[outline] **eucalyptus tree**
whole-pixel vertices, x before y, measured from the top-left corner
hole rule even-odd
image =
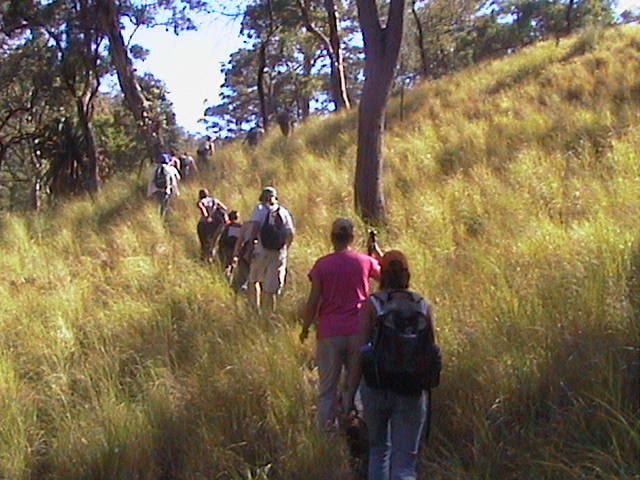
[[[104,37],[95,24],[95,7],[90,0],[62,0],[50,3],[26,2],[19,0],[5,1],[2,29],[17,47],[38,41],[45,42],[49,62],[44,68],[49,69],[53,81],[50,88],[67,100],[67,107],[59,112],[58,124],[65,124],[74,134],[66,137],[64,141],[69,153],[48,158],[52,189],[58,194],[71,193],[81,190],[96,191],[99,185],[98,154],[91,122],[94,111],[94,102],[99,90],[101,79],[108,69],[104,54]],[[73,148],[69,148],[69,142],[76,142]]]
[[[136,121],[137,129],[147,148],[150,159],[157,159],[165,148],[158,121],[150,115],[150,108],[137,79],[128,47],[122,32],[124,18],[132,23],[135,28],[160,26],[173,30],[177,36],[181,31],[196,29],[189,13],[207,10],[207,3],[203,0],[159,0],[153,1],[137,0],[95,0],[100,24],[109,40],[111,58],[117,74],[119,83],[130,110]]]
[[[306,32],[300,11],[296,4],[287,0],[258,0],[247,5],[242,16],[241,33],[246,37],[248,45],[233,53],[227,63],[223,66],[224,80],[219,104],[205,109],[211,129],[215,129],[227,136],[233,136],[258,125],[267,130],[273,118],[283,113],[298,120],[306,118],[311,112],[312,104],[316,107],[325,103],[318,93],[323,90],[326,79],[321,72],[323,52],[317,37]]]
[[[68,111],[68,105],[65,101],[65,96],[51,66],[55,61],[55,53],[52,47],[48,45],[44,35],[18,42],[11,40],[0,34],[0,209],[13,208],[20,206],[36,209],[40,206],[43,191],[45,187],[45,172],[48,164],[38,146],[46,135],[55,119],[73,113]]]
[[[354,188],[356,208],[364,220],[376,224],[380,224],[386,222],[386,211],[383,188],[382,172],[383,170],[382,143],[386,105],[389,97],[399,56],[403,36],[405,0],[390,0],[384,25],[381,20],[376,0],[356,0],[365,53],[364,82],[358,110],[358,138]]]
[[[473,62],[473,51],[469,41],[472,37],[473,30],[478,13],[486,2],[482,0],[437,0],[425,1],[411,0],[411,17],[413,21],[409,25],[409,44],[414,46],[413,51],[419,60],[418,65],[414,67],[422,78],[437,78],[468,65]]]
[[[296,0],[305,28],[316,37],[328,56],[330,68],[330,80],[332,100],[336,111],[351,108],[351,103],[349,98],[340,30],[339,25],[339,15],[335,0],[323,0],[322,4],[326,18],[324,22],[319,18],[317,2],[310,0]],[[327,27],[322,27],[323,22]]]

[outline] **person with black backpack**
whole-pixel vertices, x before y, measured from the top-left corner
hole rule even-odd
[[[164,218],[168,211],[172,198],[180,195],[178,183],[181,177],[178,171],[171,163],[171,157],[167,154],[163,154],[158,162],[153,168],[150,177],[147,189],[147,195],[150,197],[155,197],[158,202],[161,217]]]
[[[409,290],[410,273],[407,259],[401,251],[393,250],[384,254],[381,260],[380,290],[369,297],[360,313],[361,333],[359,343],[359,357],[356,368],[350,373],[347,395],[343,397],[343,408],[347,411],[354,411],[354,398],[359,385],[362,399],[364,421],[368,427],[369,443],[369,480],[415,480],[417,476],[418,451],[424,428],[428,428],[430,401],[430,389],[438,385],[441,366],[440,350],[435,341],[435,327],[431,305],[419,294]]]
[[[255,306],[258,311],[263,310],[273,312],[276,307],[276,298],[282,291],[285,282],[288,252],[295,234],[295,228],[293,218],[290,212],[278,202],[277,191],[272,187],[265,187],[262,191],[257,204],[249,221],[245,223],[234,248],[233,254],[232,265],[236,265],[242,248],[246,242],[252,242],[257,239],[253,252],[248,279],[249,284],[248,292],[251,303]]]
[[[197,227],[197,232],[201,247],[201,261],[208,263],[213,263],[214,247],[218,238],[228,220],[227,211],[227,207],[216,198],[211,197],[207,189],[201,189],[199,192],[199,198],[197,205],[201,215]]]

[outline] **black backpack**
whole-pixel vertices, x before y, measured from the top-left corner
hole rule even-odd
[[[219,248],[232,250],[235,246],[236,242],[238,238],[236,235],[230,235],[229,232],[231,224],[226,224],[220,236],[219,243]]]
[[[260,231],[260,242],[265,249],[277,251],[282,249],[287,242],[289,236],[289,232],[280,213],[280,206],[273,212],[269,211]]]
[[[391,390],[403,395],[417,395],[438,385],[442,363],[440,348],[435,343],[433,321],[424,301],[418,294],[405,290],[377,293],[371,296],[378,313],[371,344],[365,347],[362,358],[363,374],[367,384],[370,388]]]
[[[166,189],[168,184],[168,175],[167,168],[163,165],[157,165],[154,175],[154,186],[159,189]]]
[[[212,223],[217,227],[221,224],[226,224],[228,221],[228,214],[227,210],[223,208],[216,202],[213,212],[211,213],[211,217],[213,221]]]

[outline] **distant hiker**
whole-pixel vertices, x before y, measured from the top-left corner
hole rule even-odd
[[[234,210],[229,212],[228,217],[228,223],[223,228],[219,238],[218,247],[218,254],[220,262],[223,266],[227,266],[231,264],[233,260],[233,252],[236,244],[240,236],[242,225],[239,220],[239,215],[237,211]]]
[[[295,232],[294,221],[289,211],[278,203],[276,190],[272,187],[265,187],[259,198],[260,203],[256,206],[249,221],[244,224],[243,232],[234,249],[233,262],[237,263],[242,246],[256,238],[259,240],[255,246],[250,266],[248,291],[251,303],[259,310],[274,311],[276,306],[276,298],[281,292],[285,282],[288,251],[294,237]]]
[[[435,344],[435,331],[431,305],[418,294],[409,290],[410,273],[407,260],[403,253],[396,250],[385,253],[381,260],[380,291],[370,296],[364,305],[361,314],[361,335],[358,343],[356,368],[351,371],[348,382],[349,390],[343,399],[345,411],[354,410],[354,397],[359,384],[362,399],[364,419],[368,428],[369,442],[369,480],[415,480],[420,439],[427,417],[427,400],[424,392],[437,384],[439,376],[439,350]],[[360,375],[364,373],[364,382],[360,385]]]
[[[339,382],[343,370],[349,373],[355,366],[357,359],[357,348],[360,330],[359,313],[363,303],[369,295],[370,279],[379,279],[380,271],[378,261],[370,256],[355,252],[352,248],[354,237],[354,225],[349,219],[341,218],[333,222],[330,234],[334,252],[317,260],[308,275],[311,282],[311,287],[305,308],[300,341],[304,342],[308,335],[311,324],[316,323],[317,339],[317,348],[316,359],[319,375],[318,418],[320,428],[324,431],[333,431],[336,427],[336,420],[341,406],[339,402],[340,393]]]
[[[180,158],[182,169],[182,177],[185,182],[192,178],[198,171],[196,162],[192,156],[185,152]]]
[[[288,111],[284,110],[276,114],[276,121],[280,127],[281,131],[284,136],[288,136],[293,131],[294,123],[292,117]]]
[[[236,211],[229,212],[229,222],[224,228],[221,234],[218,246],[218,252],[220,261],[225,268],[225,275],[230,285],[235,292],[247,291],[247,283],[251,260],[255,243],[246,237],[249,233],[243,228],[239,215]],[[243,245],[235,262],[233,254],[236,244],[240,238],[247,238],[247,242],[241,242]]]
[[[211,159],[214,153],[215,145],[212,139],[209,135],[205,135],[201,140],[198,145],[197,150],[197,156],[198,162],[201,167],[207,168],[212,166]]]
[[[246,134],[245,141],[249,146],[253,147],[257,146],[264,132],[262,128],[255,126],[250,129]]]
[[[182,178],[183,173],[181,161],[178,155],[173,151],[171,151],[170,156],[170,162],[169,164],[173,166],[180,174]]]
[[[147,189],[147,195],[155,197],[159,204],[161,217],[165,217],[169,209],[172,198],[180,195],[178,184],[180,179],[180,174],[170,163],[171,159],[168,154],[162,154],[158,163],[153,167]]]
[[[212,263],[213,259],[213,252],[215,243],[227,221],[227,207],[216,198],[211,197],[207,189],[201,189],[199,192],[199,198],[197,205],[201,215],[197,227],[197,232],[201,247],[201,261],[208,263]]]

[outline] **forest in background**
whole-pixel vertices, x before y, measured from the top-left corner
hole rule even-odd
[[[255,149],[237,142],[217,151],[220,169],[185,186],[166,225],[159,218],[156,205],[145,200],[145,181],[132,175],[110,181],[99,195],[70,198],[39,214],[4,213],[0,227],[0,411],[0,477],[15,480],[112,479],[345,480],[350,478],[345,444],[317,434],[314,412],[317,378],[313,360],[313,342],[299,344],[299,313],[309,291],[306,275],[317,257],[330,251],[328,231],[334,217],[347,216],[357,221],[358,248],[365,248],[365,225],[356,219],[351,188],[357,119],[353,111],[309,120],[287,137],[271,131]],[[615,27],[539,43],[506,58],[489,61],[444,78],[424,83],[389,103],[385,144],[389,225],[379,233],[383,249],[400,248],[409,257],[413,287],[433,302],[444,359],[442,383],[433,393],[432,433],[419,461],[425,478],[436,480],[636,480],[640,467],[640,236],[640,29]],[[196,197],[203,185],[246,217],[266,182],[276,185],[281,200],[297,219],[298,232],[291,251],[289,279],[279,313],[271,319],[256,317],[230,290],[219,270],[198,263]]]
[[[0,211],[40,209],[70,195],[96,191],[114,175],[137,171],[160,151],[194,151],[196,142],[178,126],[162,80],[147,74],[139,77],[131,67],[131,59],[144,57],[148,52],[132,38],[117,39],[123,26],[172,29],[176,34],[195,27],[190,16],[208,12],[213,16],[223,8],[242,18],[242,32],[249,44],[233,54],[224,68],[225,78],[221,102],[206,109],[208,128],[219,138],[241,138],[252,126],[265,130],[282,119],[299,125],[311,115],[322,115],[357,105],[363,80],[363,58],[354,2],[335,0],[261,0],[246,2],[207,2],[196,0],[141,2],[129,0],[68,0],[52,2],[5,0],[0,1]],[[513,0],[490,1],[466,0],[425,2],[416,0],[407,3],[405,37],[393,93],[400,96],[419,81],[438,78],[489,58],[510,54],[541,39],[561,37],[585,26],[634,21],[638,12],[624,12],[616,18],[609,0]],[[120,87],[117,91],[103,92],[106,77],[116,74]]]

